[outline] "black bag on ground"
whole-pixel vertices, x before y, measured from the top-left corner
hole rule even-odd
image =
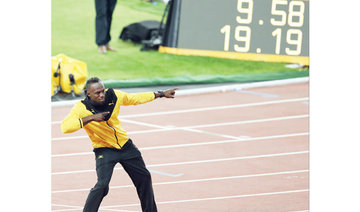
[[[145,40],[149,40],[151,39],[151,35],[158,34],[159,34],[160,23],[159,21],[151,20],[145,20],[147,21],[143,21],[131,24],[123,28],[123,29],[119,37],[119,39],[121,39],[125,41],[127,40],[131,40],[131,41],[136,43],[140,43]],[[164,27],[162,27],[163,31]]]

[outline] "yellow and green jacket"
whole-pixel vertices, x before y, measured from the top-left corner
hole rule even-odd
[[[90,99],[87,97],[83,100],[80,101],[75,104],[66,118],[62,122],[61,127],[62,133],[71,133],[83,128],[84,128],[92,142],[93,148],[107,147],[121,149],[129,138],[126,131],[122,128],[120,120],[118,118],[120,106],[124,106],[141,104],[155,100],[155,94],[152,92],[129,94],[118,90],[110,89],[112,88],[106,90],[105,99],[105,106],[100,109],[90,103]],[[105,121],[98,122],[92,121],[84,126],[82,120],[83,117],[106,111],[111,112],[105,117]]]

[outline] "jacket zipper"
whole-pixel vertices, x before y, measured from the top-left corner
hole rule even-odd
[[[109,125],[108,121],[106,121],[107,125],[114,130],[114,135],[116,139],[117,144],[119,145],[120,149],[122,148],[120,144],[118,142],[118,138],[117,137],[115,128],[113,128],[113,127]]]

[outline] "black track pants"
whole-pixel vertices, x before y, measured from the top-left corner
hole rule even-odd
[[[98,179],[96,185],[91,190],[86,201],[83,212],[97,212],[102,200],[107,194],[109,190],[109,184],[115,164],[119,162],[130,177],[135,186],[141,203],[142,211],[145,212],[157,212],[157,209],[153,192],[151,176],[146,167],[140,152],[130,139],[121,150],[109,148],[99,148],[94,150],[96,158],[96,170]]]
[[[95,22],[96,42],[97,45],[105,45],[111,40],[110,31],[112,19],[113,11],[114,11],[117,0],[95,0],[96,17]]]

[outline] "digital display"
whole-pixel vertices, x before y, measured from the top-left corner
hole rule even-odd
[[[268,61],[297,62],[308,65],[309,47],[309,1],[301,0],[181,0],[179,4],[179,10],[176,48],[181,49],[187,49],[186,53],[193,51],[195,54],[200,53],[212,55],[216,52],[224,58],[227,54],[231,57]]]

